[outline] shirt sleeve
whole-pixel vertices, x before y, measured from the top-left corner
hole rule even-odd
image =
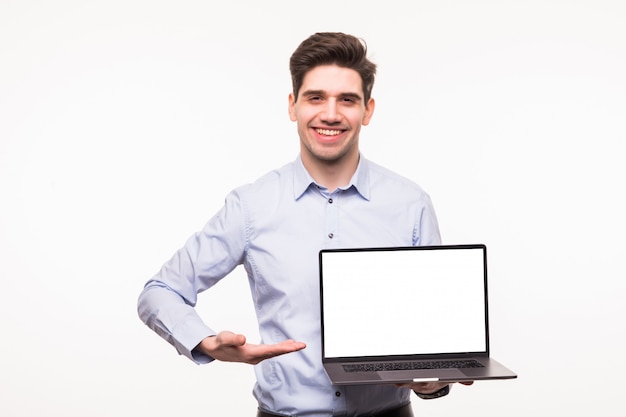
[[[170,260],[165,263],[157,274],[147,282],[138,299],[138,315],[145,324],[173,346],[180,353],[198,364],[211,362],[213,359],[194,350],[201,340],[217,333],[204,322],[195,310],[198,294],[214,285],[241,263],[245,252],[245,219],[243,207],[238,193],[234,192],[227,197],[224,206],[203,228],[188,239],[184,246],[175,253]]]
[[[441,245],[441,237],[436,214],[430,197],[426,194],[424,194],[424,203],[419,206],[420,210],[416,217],[418,220],[414,230],[414,240],[413,244],[416,246]]]

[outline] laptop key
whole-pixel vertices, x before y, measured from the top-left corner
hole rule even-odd
[[[383,371],[406,370],[435,369],[466,368],[479,368],[484,366],[481,363],[475,360],[438,360],[434,361],[409,361],[405,362],[371,363],[346,364],[342,365],[346,372],[374,372]]]

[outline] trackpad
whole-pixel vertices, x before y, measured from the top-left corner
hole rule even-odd
[[[439,369],[434,375],[432,370],[410,370],[382,371],[376,373],[384,380],[389,380],[412,381],[415,379],[420,379],[436,381],[437,380],[447,380],[464,379],[465,375],[458,369]]]

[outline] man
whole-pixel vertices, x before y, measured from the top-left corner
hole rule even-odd
[[[224,207],[165,264],[159,273],[148,282],[140,296],[138,310],[143,321],[190,359],[198,363],[219,360],[254,364],[257,378],[254,394],[259,404],[258,416],[411,416],[410,388],[423,398],[434,398],[448,393],[448,384],[424,383],[406,385],[332,386],[321,364],[317,253],[322,248],[369,246],[431,245],[440,243],[438,224],[429,196],[416,184],[365,159],[359,152],[359,130],[370,122],[376,104],[371,95],[376,67],[366,56],[366,46],[360,39],[341,33],[317,33],[302,42],[289,60],[294,91],[289,95],[289,118],[296,123],[300,142],[300,154],[295,161],[262,177],[254,183],[237,188],[228,195]],[[217,332],[205,325],[194,309],[198,294],[214,285],[240,264],[247,271],[263,344],[249,344],[245,336],[228,331]]]

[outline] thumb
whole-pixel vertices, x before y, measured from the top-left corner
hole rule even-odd
[[[246,338],[244,335],[240,334],[236,334],[234,335],[233,336],[233,345],[238,346],[242,346],[246,344]]]
[[[219,334],[219,342],[224,345],[235,346],[243,346],[246,342],[246,337],[241,334],[236,334],[229,331],[224,331]]]

